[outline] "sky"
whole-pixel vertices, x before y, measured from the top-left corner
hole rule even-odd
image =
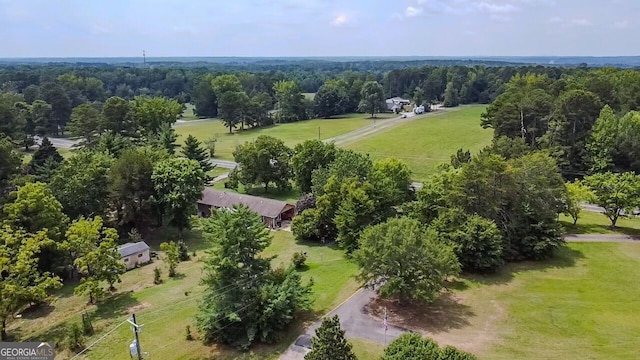
[[[148,57],[179,56],[420,56],[609,56],[640,55],[640,25],[636,20],[640,14],[640,0],[285,0],[0,0],[0,57],[139,57],[144,49]]]

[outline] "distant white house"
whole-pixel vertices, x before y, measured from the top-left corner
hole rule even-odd
[[[125,265],[127,270],[135,268],[136,266],[143,265],[150,262],[150,247],[143,241],[133,243],[127,243],[119,246],[118,250]]]
[[[388,99],[385,101],[386,105],[386,110],[388,111],[392,111],[396,112],[400,110],[401,109],[403,105],[408,105],[412,102],[409,100],[398,97]]]

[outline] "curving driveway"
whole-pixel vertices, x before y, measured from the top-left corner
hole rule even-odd
[[[341,325],[347,338],[365,338],[376,342],[388,344],[407,330],[389,325],[385,334],[385,328],[382,322],[369,316],[367,306],[376,298],[376,292],[370,289],[361,288],[348,299],[332,311],[325,315],[331,317],[338,314]],[[311,339],[314,335],[316,329],[322,324],[322,319],[319,319],[309,327],[297,339],[279,358],[281,360],[298,360],[303,359],[311,346]]]

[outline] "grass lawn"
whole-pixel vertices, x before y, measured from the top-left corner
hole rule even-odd
[[[346,133],[371,124],[373,120],[369,119],[367,114],[350,114],[330,119],[316,119],[293,123],[279,124],[266,127],[239,131],[229,134],[229,129],[219,120],[201,121],[176,124],[175,129],[176,133],[179,137],[178,143],[183,142],[189,134],[193,135],[203,142],[212,137],[217,137],[216,148],[216,157],[222,159],[233,160],[232,153],[236,146],[248,141],[253,141],[258,135],[269,135],[283,140],[287,146],[292,147],[305,140],[312,139],[325,139]],[[378,118],[390,117],[394,114],[379,114]]]
[[[268,192],[265,192],[263,187],[258,186],[254,187],[246,187],[240,183],[238,190],[224,188],[224,184],[226,180],[215,183],[213,188],[220,190],[235,192],[243,194],[247,194],[261,197],[279,200],[284,201],[291,204],[295,204],[300,197],[300,193],[297,189],[293,188],[287,191],[280,191],[274,188],[270,187]]]
[[[640,218],[634,217],[620,217],[617,222],[616,228],[611,228],[611,223],[606,215],[599,213],[584,210],[581,211],[576,226],[573,225],[573,220],[570,216],[562,215],[561,214],[560,221],[565,229],[565,233],[578,234],[615,234],[640,235]]]
[[[640,323],[636,319],[640,311],[638,279],[640,275],[640,243],[571,243],[558,251],[556,258],[542,262],[525,262],[508,265],[497,274],[484,276],[466,276],[452,286],[452,291],[444,295],[432,305],[409,310],[390,305],[390,323],[418,331],[436,340],[441,346],[452,345],[475,354],[481,359],[636,359],[640,349]],[[380,303],[373,310],[380,312]]]
[[[440,114],[414,120],[401,126],[394,127],[371,136],[348,144],[347,148],[371,154],[373,158],[395,157],[406,162],[413,172],[413,180],[425,180],[435,169],[438,164],[450,161],[450,157],[460,148],[475,152],[490,144],[492,137],[492,129],[482,129],[480,125],[480,116],[486,107],[482,105],[470,105],[446,111]]]
[[[9,324],[9,333],[21,340],[31,339],[35,341],[42,339],[50,340],[61,337],[65,330],[65,325],[71,322],[81,322],[81,312],[86,311],[92,315],[96,335],[85,341],[86,346],[123,322],[135,311],[139,323],[145,324],[140,337],[143,350],[150,352],[149,357],[160,359],[206,359],[211,357],[224,359],[249,358],[251,354],[241,354],[231,349],[205,345],[199,340],[185,341],[185,327],[190,324],[193,334],[197,336],[193,320],[203,289],[198,283],[202,276],[202,262],[207,246],[195,231],[186,237],[191,250],[197,249],[197,256],[191,260],[180,264],[177,271],[183,275],[175,279],[166,278],[166,267],[161,260],[126,273],[122,278],[122,284],[117,284],[118,292],[97,305],[88,305],[86,297],[73,296],[73,284],[68,284],[56,294],[56,300],[51,307],[23,314],[22,318],[14,320]],[[345,259],[342,251],[330,247],[296,244],[290,232],[281,231],[271,233],[275,236],[272,244],[265,252],[265,256],[278,255],[273,266],[288,262],[295,251],[306,251],[308,255],[308,268],[303,274],[304,281],[313,278],[316,299],[312,312],[303,316],[304,320],[310,321],[325,313],[351,295],[358,287],[352,276],[357,266]],[[128,346],[133,337],[130,327],[124,323],[89,351],[84,359],[128,359]],[[304,323],[299,319],[281,343],[274,346],[258,346],[253,350],[258,359],[274,359],[298,336]],[[146,239],[152,248],[157,250],[160,241],[175,238],[175,230],[159,231]],[[162,268],[164,281],[161,285],[153,285],[153,270],[156,266]],[[57,358],[66,359],[70,357],[69,352],[61,352]]]
[[[185,108],[180,118],[180,120],[186,120],[184,121],[195,120],[199,118],[195,115],[194,110],[195,106],[194,105],[190,103],[186,103],[185,105],[184,103]]]
[[[380,358],[383,354],[385,346],[384,345],[367,339],[357,338],[351,338],[347,340],[352,344],[352,348],[358,360],[376,360]]]

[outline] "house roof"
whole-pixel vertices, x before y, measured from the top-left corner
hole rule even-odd
[[[133,243],[126,243],[120,246],[119,245],[118,251],[121,255],[122,257],[126,257],[134,254],[143,252],[150,249],[148,245],[143,241],[139,242]]]
[[[202,197],[197,203],[210,206],[217,208],[231,208],[235,205],[243,204],[253,211],[260,215],[265,217],[276,218],[277,216],[293,207],[294,206],[283,201],[282,201],[254,196],[218,190],[210,188],[205,188]]]

